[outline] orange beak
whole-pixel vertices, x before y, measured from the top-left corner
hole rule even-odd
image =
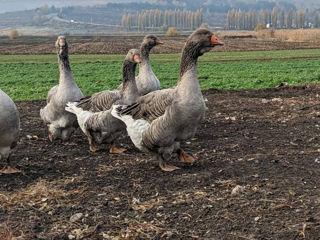
[[[163,44],[163,41],[162,41],[158,39],[157,39],[156,43],[159,44]]]
[[[136,63],[140,63],[141,62],[140,57],[140,56],[135,54],[133,58]]]
[[[211,37],[211,44],[214,45],[223,45],[225,44],[218,39],[218,38],[213,35]]]

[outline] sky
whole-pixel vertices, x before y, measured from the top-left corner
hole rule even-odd
[[[57,7],[69,6],[76,5],[88,6],[89,5],[104,4],[110,2],[124,2],[137,1],[135,0],[0,0],[0,12],[6,12],[23,10],[32,9],[42,6],[47,4],[47,5],[51,6],[53,5]]]
[[[32,9],[46,5],[52,6],[53,5],[57,7],[69,6],[78,5],[84,6],[100,4],[105,4],[109,2],[143,2],[147,2],[151,0],[0,0],[0,13],[6,12],[23,10]],[[306,2],[311,3],[319,3],[320,0],[294,0],[294,2],[298,2],[302,4]],[[213,1],[215,0],[210,0]]]

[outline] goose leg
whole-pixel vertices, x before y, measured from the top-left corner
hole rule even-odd
[[[91,137],[88,138],[88,139],[90,147],[90,151],[92,152],[96,152],[98,149],[94,146],[93,141]]]
[[[110,153],[118,154],[122,154],[120,155],[125,154],[123,153],[127,150],[124,148],[117,148],[114,143],[112,143],[109,150]]]
[[[71,141],[70,143],[68,140],[72,134],[75,130],[74,128],[66,128],[61,130],[61,138],[63,142],[62,143],[63,145],[68,146],[74,146],[78,145],[76,143]]]
[[[21,172],[21,171],[14,167],[11,167],[10,164],[10,154],[7,158],[7,165],[3,168],[0,170],[0,175],[3,174],[8,174],[17,173]]]
[[[198,158],[188,155],[184,150],[180,149],[179,148],[178,152],[180,156],[179,157],[181,162],[190,163],[194,163],[197,159]]]
[[[53,141],[53,136],[50,132],[48,136],[50,142],[52,143]]]
[[[167,172],[171,172],[179,169],[181,168],[175,166],[166,164],[161,156],[158,156],[159,161],[159,165],[162,170]]]

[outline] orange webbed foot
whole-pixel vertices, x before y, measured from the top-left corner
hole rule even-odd
[[[3,174],[7,174],[20,173],[21,171],[16,168],[9,166],[5,166],[4,168],[0,170],[0,175]]]
[[[159,164],[160,168],[164,171],[167,172],[171,172],[179,169],[181,168],[172,165],[168,165],[166,164],[162,161],[160,161]]]
[[[113,143],[110,147],[109,151],[110,153],[124,155],[124,152],[127,150],[124,148],[117,148]]]
[[[98,150],[95,146],[91,145],[90,146],[90,151],[92,152],[96,152]]]
[[[191,163],[191,164],[195,162],[198,158],[193,156],[188,155],[185,151],[181,149],[180,152],[180,157],[179,157],[181,162],[187,163]]]

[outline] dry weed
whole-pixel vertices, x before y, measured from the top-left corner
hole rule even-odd
[[[257,32],[255,35],[258,38],[264,39],[269,38],[274,38],[278,39],[282,41],[299,42],[308,41],[312,42],[317,40],[320,39],[320,29],[294,29],[290,30],[266,30]]]
[[[20,191],[11,193],[0,193],[0,205],[8,207],[19,206],[19,205],[23,207],[26,206],[34,206],[38,205],[43,206],[47,204],[45,203],[52,202],[59,203],[68,197],[69,193],[59,189],[51,183],[44,180],[41,180],[25,189],[21,189]]]

